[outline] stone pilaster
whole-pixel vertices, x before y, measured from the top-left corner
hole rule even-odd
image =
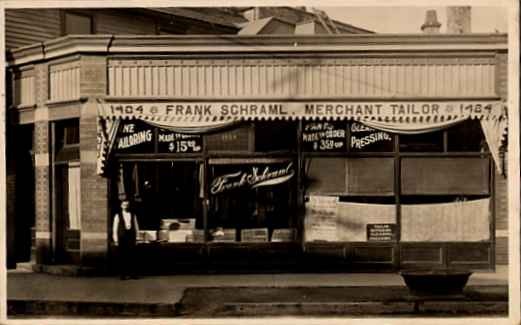
[[[80,88],[81,96],[90,98],[82,107],[80,119],[80,154],[81,176],[81,263],[85,266],[104,266],[107,262],[109,225],[108,204],[108,179],[96,174],[97,126],[97,110],[95,98],[104,95],[106,90],[106,57],[81,57]]]
[[[48,264],[52,262],[51,201],[51,170],[50,166],[51,146],[50,125],[48,119],[48,110],[44,103],[48,97],[48,68],[47,64],[43,64],[35,66],[36,83],[36,96],[37,106],[35,111],[34,134],[35,172],[35,208],[36,220],[35,224],[36,252],[36,263],[41,264]]]

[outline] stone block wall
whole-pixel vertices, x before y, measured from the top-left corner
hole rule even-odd
[[[106,57],[81,57],[80,92],[82,96],[88,97],[88,101],[82,105],[80,120],[80,155],[81,177],[81,240],[80,244],[81,258],[81,264],[85,266],[102,266],[107,264],[108,244],[109,244],[108,235],[110,220],[108,213],[108,179],[96,174],[97,140],[97,109],[95,98],[106,94]]]

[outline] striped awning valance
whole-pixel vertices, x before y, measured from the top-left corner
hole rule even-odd
[[[106,102],[98,101],[98,113],[99,123],[98,142],[100,146],[98,154],[98,173],[103,172],[105,162],[117,132],[118,121],[130,119],[139,119],[156,126],[182,133],[203,133],[217,130],[242,121],[299,120],[351,120],[358,121],[370,127],[384,131],[401,134],[415,134],[431,132],[451,126],[467,119],[479,119],[494,157],[499,157],[498,150],[506,131],[506,108],[503,102],[498,100],[390,101],[334,101],[329,102],[313,101],[295,101],[273,102],[263,101],[229,102]]]

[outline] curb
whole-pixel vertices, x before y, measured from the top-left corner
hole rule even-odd
[[[115,303],[93,302],[46,301],[38,300],[7,300],[7,311],[8,317],[23,317],[46,316],[72,316],[76,317],[87,316],[118,317],[173,317],[178,316],[178,308],[177,304],[172,304],[156,303],[152,304],[132,303]]]
[[[264,303],[225,303],[222,307],[214,311],[216,316],[220,317],[269,316],[297,315],[302,316],[412,316],[457,316],[462,317],[471,315],[476,316],[497,316],[508,315],[508,302],[492,301],[482,301],[478,302],[464,301],[440,301],[412,302],[396,301],[394,302],[311,302],[287,303],[282,302]]]

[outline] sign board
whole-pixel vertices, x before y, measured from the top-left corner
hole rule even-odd
[[[393,136],[389,133],[371,128],[360,123],[354,122],[349,125],[350,131],[350,149],[357,152],[360,151],[393,151],[394,140]]]
[[[346,122],[330,121],[325,121],[323,122],[307,122],[303,123],[302,140],[304,151],[314,151],[327,152],[346,151]]]
[[[140,120],[126,120],[121,123],[114,145],[114,151],[121,153],[151,153],[155,152],[155,145],[157,140],[157,149],[159,153],[196,153],[202,151],[202,136],[198,134],[186,134],[172,131],[154,126]]]
[[[337,209],[338,197],[332,196],[316,196],[314,195],[309,197],[309,199],[305,206],[305,241],[323,241],[334,242],[338,240],[337,233]]]
[[[170,131],[165,129],[159,128],[157,137],[158,149],[158,153],[196,153],[202,151],[202,136],[195,134],[186,134]]]
[[[236,171],[229,173],[222,174],[218,173],[214,177],[210,185],[210,193],[214,195],[228,191],[238,189],[252,189],[264,186],[270,186],[284,183],[293,177],[295,173],[293,162],[290,162],[285,165],[261,165],[240,167],[242,166],[236,166]]]
[[[198,125],[206,123],[221,123],[226,121],[266,119],[315,119],[319,118],[336,119],[349,119],[360,120],[367,119],[394,120],[405,123],[410,123],[409,119],[423,119],[427,122],[433,122],[432,119],[454,119],[460,117],[487,117],[492,116],[496,118],[503,114],[503,104],[499,101],[475,100],[453,101],[364,101],[314,102],[146,102],[124,103],[103,103],[98,106],[98,115],[106,117],[137,118],[154,121],[160,124],[178,123],[180,125]]]
[[[138,120],[133,120],[131,121],[124,121],[120,126],[119,132],[114,144],[114,150],[117,152],[133,153],[154,152],[154,127]]]
[[[367,241],[395,241],[397,237],[397,224],[367,224]]]

